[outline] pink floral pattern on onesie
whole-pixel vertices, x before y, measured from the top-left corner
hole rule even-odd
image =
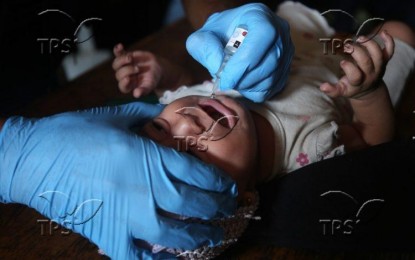
[[[296,159],[296,161],[300,166],[304,166],[308,164],[309,164],[309,162],[308,155],[305,153],[303,153],[301,152]]]

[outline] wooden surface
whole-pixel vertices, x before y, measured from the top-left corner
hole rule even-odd
[[[69,234],[64,230],[54,224],[50,226],[46,219],[32,209],[19,205],[9,204],[11,205],[0,204],[0,259],[107,259],[97,253],[97,247],[84,238],[76,234]],[[130,99],[129,95],[123,95],[119,93],[111,66],[111,62],[107,62],[61,89],[45,98],[38,100],[25,109],[17,112],[29,116],[43,116],[65,111],[105,105],[116,99]],[[182,21],[135,44],[130,48],[150,50],[194,70],[194,73],[200,75],[200,80],[208,77],[207,73],[194,61],[187,54],[185,50],[185,40],[191,29],[187,22]],[[226,253],[222,258],[227,259],[366,259],[386,259],[395,258],[400,256],[406,259],[414,259],[415,255],[393,254],[325,254],[306,251],[274,247],[252,247],[248,248],[237,248]],[[415,86],[412,82],[398,111],[397,127],[400,138],[409,138],[415,135],[415,113]]]

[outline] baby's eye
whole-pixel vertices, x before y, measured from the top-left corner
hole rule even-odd
[[[165,133],[165,131],[162,125],[159,123],[155,121],[152,121],[152,125],[155,129],[159,131],[164,131]]]
[[[160,140],[168,136],[169,132],[169,131],[168,127],[165,126],[161,120],[156,120],[158,119],[154,120],[153,120],[151,124],[153,129],[153,131],[157,139]]]
[[[169,133],[169,127],[161,120],[157,118],[151,121],[144,127],[144,131],[148,138],[153,139],[153,140],[160,143],[165,141],[170,136]]]

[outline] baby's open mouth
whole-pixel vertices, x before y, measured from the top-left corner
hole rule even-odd
[[[202,99],[199,103],[200,108],[204,110],[215,122],[217,122],[223,126],[231,129],[236,125],[237,121],[237,117],[232,110],[222,104],[219,100],[210,98],[206,98],[208,99]]]

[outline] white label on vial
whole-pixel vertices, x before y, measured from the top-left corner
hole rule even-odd
[[[236,28],[233,34],[227,44],[225,48],[229,46],[237,49],[243,41],[245,38],[248,32],[247,30],[239,27],[237,28]]]

